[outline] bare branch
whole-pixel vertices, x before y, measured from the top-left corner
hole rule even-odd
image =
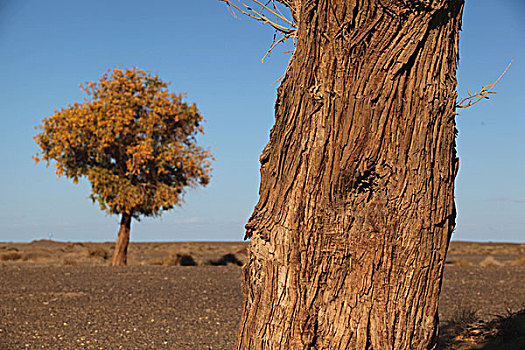
[[[275,28],[277,30],[285,34],[291,34],[295,32],[295,28],[289,28],[279,25],[276,20],[276,22],[270,20],[265,16],[261,14],[254,10],[250,7],[245,4],[242,5],[246,7],[246,9],[247,9],[253,13],[254,14],[250,14],[246,12],[242,12],[245,14],[252,18],[253,18],[268,24]],[[221,0],[224,1],[228,1],[229,3],[229,0]]]
[[[456,104],[456,108],[467,108],[477,103],[483,99],[489,99],[489,94],[496,94],[492,90],[495,86],[505,74],[513,62],[514,62],[514,58],[506,68],[503,72],[494,83],[486,85],[487,86],[482,87],[481,91],[472,95],[468,89],[467,90],[468,97],[463,98]]]
[[[269,49],[262,59],[261,58],[261,62],[264,62],[265,58],[268,57],[275,46],[289,38],[289,37],[290,36],[286,35],[284,36],[278,40],[276,42],[275,37],[275,35],[273,41]]]
[[[262,59],[262,63],[270,55],[272,51],[278,44],[283,42],[290,38],[296,39],[297,27],[293,21],[285,17],[279,9],[276,3],[276,0],[270,0],[265,4],[258,0],[251,0],[257,5],[261,6],[261,10],[257,11],[240,0],[239,1],[242,5],[242,7],[235,4],[230,0],[218,0],[225,2],[230,12],[236,19],[237,17],[233,9],[236,9],[245,15],[258,21],[260,21],[273,27],[275,31],[274,38],[270,47]],[[264,9],[268,11],[275,17],[275,20],[271,20],[263,14]],[[288,25],[286,26],[279,24],[279,20],[283,21]],[[286,6],[290,7],[289,3],[278,0]],[[283,35],[277,41],[277,35],[279,33]],[[271,2],[273,9],[268,6]]]
[[[231,0],[218,0],[226,3],[230,11],[232,7],[236,9],[245,15],[249,17],[262,22],[270,25],[276,30],[286,35],[290,34],[295,36],[296,28],[294,23],[288,19],[279,11],[276,12],[264,4],[257,0],[253,0],[256,4],[260,5],[262,9],[266,9],[274,15],[275,15],[277,20],[273,21],[261,13],[260,13],[244,3],[240,3],[246,8],[244,9],[234,4]],[[291,26],[288,27],[278,24],[279,19],[283,20]],[[274,0],[271,0],[275,8],[276,6]],[[238,17],[234,14],[233,14],[236,19]]]
[[[295,24],[289,20],[284,16],[282,14],[278,9],[274,1],[272,1],[274,8],[279,12],[277,13],[263,4],[257,0],[252,0],[255,2],[272,13],[278,18],[282,19],[283,20],[289,24],[294,28],[295,28]]]

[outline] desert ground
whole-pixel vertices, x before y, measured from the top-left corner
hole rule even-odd
[[[113,243],[77,243],[41,240],[28,243],[0,243],[0,349],[228,349],[233,347],[242,307],[241,266],[247,259],[247,242],[177,242],[131,243],[128,253],[128,266],[115,268],[110,266]],[[448,256],[439,308],[440,326],[440,349],[525,349],[525,310],[525,271],[525,244],[452,242]]]

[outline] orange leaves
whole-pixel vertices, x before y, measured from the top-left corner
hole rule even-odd
[[[183,101],[183,95],[168,92],[166,83],[159,78],[136,68],[122,70],[118,69],[106,72],[97,82],[88,82],[80,87],[88,96],[83,103],[75,103],[43,120],[42,132],[34,138],[42,151],[32,159],[36,160],[55,161],[57,175],[64,175],[77,181],[79,177],[86,176],[92,185],[91,199],[99,202],[102,209],[114,214],[126,212],[136,215],[158,215],[161,211],[180,205],[184,187],[197,184],[206,185],[210,178],[212,154],[195,145],[195,136],[202,131],[202,118],[195,104],[189,105]]]
[[[126,149],[126,153],[129,155],[126,163],[128,174],[137,176],[144,172],[145,174],[149,174],[150,170],[148,166],[148,163],[155,159],[154,150],[150,142],[141,142],[141,143],[130,146]]]

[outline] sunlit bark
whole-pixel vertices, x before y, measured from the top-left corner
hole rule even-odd
[[[287,74],[279,89],[275,110],[276,120],[268,143],[261,156],[260,198],[246,228],[250,239],[250,260],[243,270],[245,302],[236,349],[430,349],[434,344],[437,326],[437,307],[446,252],[455,222],[454,181],[457,165],[455,142],[456,67],[463,0],[410,1],[382,0],[356,1],[340,0],[293,1],[297,28],[297,46]]]

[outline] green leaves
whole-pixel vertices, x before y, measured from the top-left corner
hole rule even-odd
[[[42,132],[34,137],[42,151],[34,157],[35,162],[55,160],[56,175],[69,177],[76,181],[84,175],[92,184],[91,198],[99,203],[102,209],[112,214],[127,213],[133,215],[160,215],[161,211],[181,204],[184,187],[198,184],[206,185],[210,179],[212,154],[196,145],[195,136],[203,131],[201,124],[203,119],[195,104],[189,105],[183,101],[183,95],[168,92],[166,83],[159,78],[136,68],[122,70],[118,69],[105,73],[97,83],[89,82],[81,87],[88,97],[81,103],[75,103],[44,119],[41,126]]]

